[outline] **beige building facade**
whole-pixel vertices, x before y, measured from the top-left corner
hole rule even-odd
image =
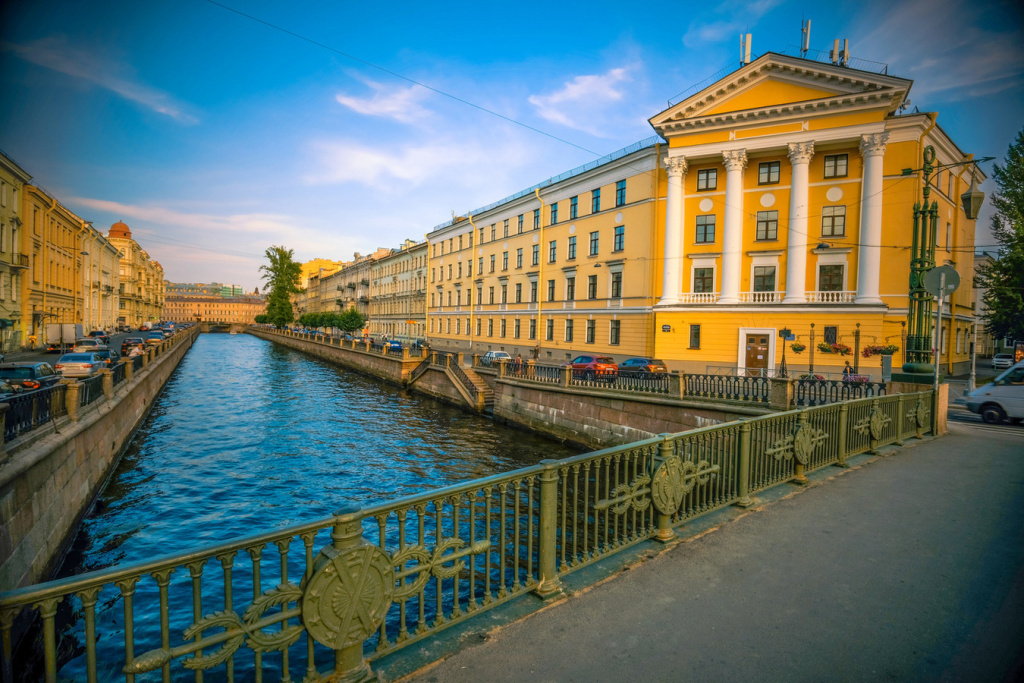
[[[19,349],[22,339],[22,329],[19,324],[22,315],[20,293],[22,275],[27,269],[27,259],[21,252],[20,248],[23,222],[20,204],[24,186],[30,182],[31,176],[15,162],[0,152],[0,354]]]
[[[121,220],[111,226],[108,235],[109,242],[119,251],[119,277],[117,325],[138,328],[143,322],[153,322],[162,320],[165,294],[164,275],[163,269],[133,238],[129,227]]]
[[[207,297],[170,295],[164,301],[164,319],[176,322],[200,322],[223,323],[254,324],[256,316],[265,313],[266,305],[263,298],[255,296],[231,297]]]
[[[412,240],[407,240],[403,245],[375,262],[371,268],[369,332],[371,336],[388,338],[408,342],[426,339],[426,306],[428,245],[425,241],[418,244]]]

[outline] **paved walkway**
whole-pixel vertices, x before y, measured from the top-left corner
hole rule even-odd
[[[420,682],[517,681],[1005,681],[1024,678],[1024,427],[990,426],[966,421],[971,414],[951,421],[949,437],[892,453],[755,511],[518,622],[496,630],[411,680]]]

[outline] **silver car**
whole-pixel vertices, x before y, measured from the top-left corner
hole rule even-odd
[[[65,378],[88,378],[96,374],[99,370],[107,367],[106,362],[95,353],[70,353],[61,357],[53,368]]]
[[[71,352],[75,353],[86,353],[106,348],[102,341],[96,338],[87,337],[89,338],[80,338],[76,340]]]
[[[991,366],[994,369],[1005,369],[1011,367],[1014,363],[1014,354],[1003,353],[1001,354],[996,354],[992,357]]]

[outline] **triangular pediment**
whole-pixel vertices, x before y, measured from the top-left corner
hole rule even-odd
[[[905,79],[773,53],[769,53],[680,101],[650,119],[651,124],[663,137],[696,127],[706,128],[715,124],[732,125],[739,121],[748,121],[792,115],[804,115],[808,112],[831,112],[837,109],[857,107],[895,110],[905,98],[913,81]]]

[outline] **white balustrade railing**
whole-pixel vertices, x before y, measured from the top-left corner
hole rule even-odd
[[[856,296],[856,291],[811,291],[806,293],[806,301],[809,303],[854,303]]]
[[[776,303],[782,300],[784,292],[772,291],[757,291],[753,292],[739,292],[739,300],[744,303]]]
[[[687,304],[700,304],[715,303],[719,297],[719,293],[715,292],[702,292],[698,293],[684,293],[680,294],[680,303]]]

